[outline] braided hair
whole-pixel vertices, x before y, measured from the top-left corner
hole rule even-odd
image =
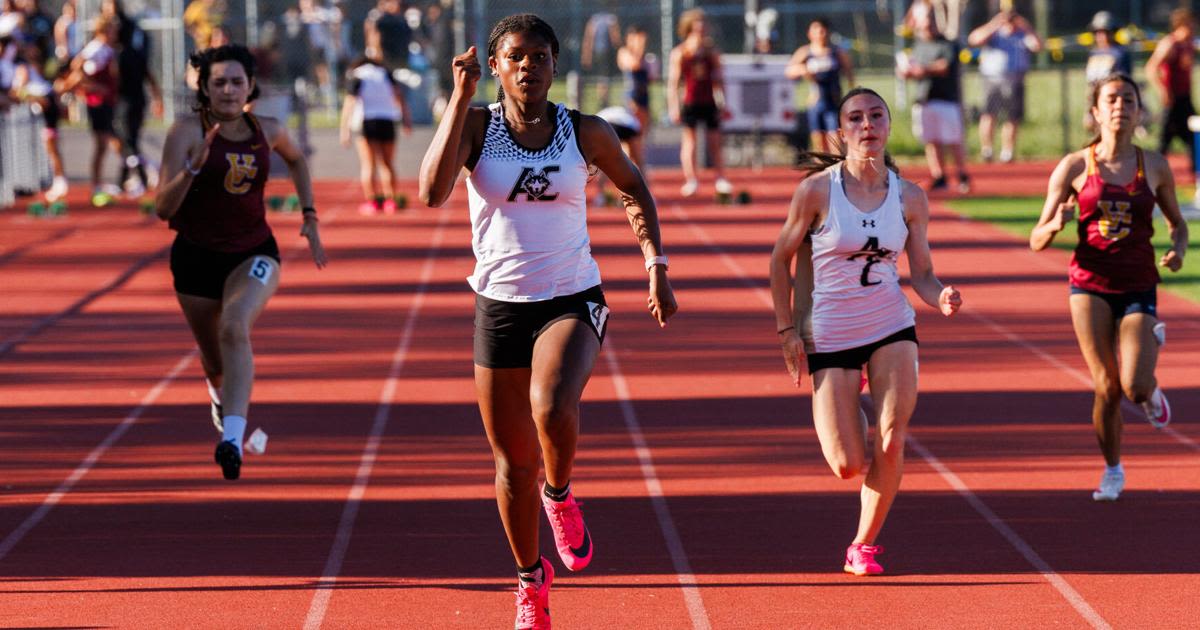
[[[845,160],[846,156],[846,148],[840,139],[834,139],[834,146],[837,153],[829,153],[810,151],[806,151],[800,154],[797,159],[796,168],[804,173],[804,177],[810,176]],[[837,110],[840,118],[841,112],[846,103],[853,97],[861,95],[870,95],[879,99],[883,104],[890,120],[892,115],[885,99],[873,90],[865,87],[855,87],[846,93],[839,102]],[[899,170],[890,153],[885,150],[884,157],[884,163],[887,168],[899,174]]]
[[[550,45],[552,54],[556,61],[560,50],[559,42],[553,29],[550,25],[537,15],[529,13],[511,15],[500,20],[493,28],[488,40],[488,58],[494,57],[500,41],[505,36],[512,33],[522,33],[536,35]],[[504,94],[503,87],[499,86],[497,94],[497,102],[503,101]]]

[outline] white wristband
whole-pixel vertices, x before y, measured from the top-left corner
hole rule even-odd
[[[662,265],[665,269],[669,268],[668,261],[668,257],[664,255],[650,257],[645,260],[645,267],[648,272],[656,265]]]

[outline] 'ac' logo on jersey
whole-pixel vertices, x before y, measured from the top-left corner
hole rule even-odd
[[[1118,201],[1101,200],[1096,203],[1103,216],[1098,222],[1098,228],[1100,235],[1110,240],[1119,240],[1129,235],[1131,231],[1132,215],[1130,211],[1131,203],[1127,201]]]
[[[515,201],[518,195],[524,193],[527,201],[553,201],[558,197],[558,193],[549,193],[548,191],[552,183],[549,178],[549,174],[560,171],[560,166],[552,165],[540,170],[525,166],[512,189],[507,199],[510,202]]]
[[[257,170],[255,155],[251,154],[226,153],[225,157],[229,165],[224,182],[224,187],[229,193],[239,195],[244,194],[250,190],[252,181],[257,175]]]
[[[879,280],[871,281],[869,277],[870,270],[872,266],[896,253],[886,248],[881,248],[877,237],[871,236],[860,250],[849,256],[847,260],[852,260],[865,259],[866,264],[863,267],[860,279],[861,286],[870,286],[880,284]]]

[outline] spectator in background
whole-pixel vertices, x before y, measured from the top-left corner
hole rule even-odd
[[[693,196],[698,190],[697,127],[704,123],[708,156],[716,173],[715,190],[721,194],[730,194],[733,188],[724,175],[720,122],[721,110],[719,103],[724,101],[722,76],[718,50],[709,35],[706,15],[702,9],[692,9],[681,13],[676,33],[683,41],[670,52],[667,99],[670,118],[673,123],[683,125],[680,152],[682,166],[686,180],[679,192],[685,197]],[[680,97],[681,86],[683,90],[682,103]]]
[[[404,16],[405,5],[401,0],[379,0],[376,8],[370,11],[364,23],[364,31],[368,53],[372,50],[378,51],[386,67],[391,71],[408,66],[409,46],[413,38],[412,31]]]
[[[842,96],[841,82],[843,75],[849,85],[854,85],[853,67],[849,56],[842,50],[831,45],[829,24],[826,20],[819,18],[812,21],[808,28],[809,44],[801,47],[795,51],[785,71],[787,78],[793,80],[807,79],[811,84],[807,104],[807,122],[814,151],[825,153],[832,152],[836,133],[839,127],[838,109]]]
[[[213,43],[214,30],[220,28],[223,23],[224,11],[223,0],[191,0],[184,11],[183,20],[184,27],[193,41],[196,50],[201,50],[218,45]]]
[[[947,179],[944,166],[945,155],[948,151],[956,163],[960,192],[966,194],[970,188],[963,145],[963,117],[960,100],[960,65],[957,45],[943,38],[937,30],[931,13],[925,12],[914,16],[914,30],[917,37],[910,58],[902,56],[898,59],[897,71],[902,77],[917,80],[912,116],[914,135],[924,143],[928,166],[933,179],[929,187],[930,192],[947,189]]]
[[[54,43],[54,55],[58,62],[60,69],[65,69],[69,65],[70,61],[79,51],[81,47],[77,31],[76,18],[76,9],[75,0],[66,0],[62,6],[59,18],[55,22],[53,31]]]
[[[599,110],[608,106],[611,77],[616,67],[616,53],[621,44],[620,28],[617,16],[608,12],[600,12],[592,15],[586,23],[581,48],[581,65],[586,78],[595,84]]]
[[[80,90],[86,103],[94,141],[91,165],[92,205],[98,207],[108,206],[113,200],[113,192],[120,188],[102,185],[103,164],[110,144],[119,150],[119,146],[115,144],[114,127],[115,105],[117,97],[117,65],[116,52],[113,47],[117,41],[119,23],[113,18],[101,15],[94,21],[94,36],[73,60],[67,76],[62,82],[60,92]]]
[[[0,19],[0,82],[0,92],[0,103],[26,102],[40,108],[44,121],[43,137],[53,175],[52,185],[44,194],[45,201],[53,202],[62,198],[68,191],[68,183],[64,172],[62,156],[58,144],[58,124],[60,113],[58,98],[50,82],[45,79],[36,60],[40,58],[41,53],[33,43],[21,44],[16,19]]]
[[[27,63],[35,64],[39,72],[45,72],[47,62],[53,58],[54,36],[54,20],[40,8],[38,0],[17,0],[16,5],[23,16],[23,23],[22,30],[26,46],[22,46],[22,54]]]
[[[629,145],[627,152],[641,171],[645,174],[645,163],[642,148],[642,139],[648,133],[651,119],[649,107],[650,99],[649,89],[650,73],[646,57],[647,33],[641,26],[631,25],[626,30],[625,44],[618,50],[617,62],[624,79],[626,107],[638,121],[637,132],[625,143]]]
[[[993,141],[995,120],[1002,115],[1006,118],[1001,130],[1002,145],[999,160],[1006,163],[1014,160],[1018,127],[1024,119],[1025,97],[1025,75],[1030,66],[1031,54],[1041,51],[1042,43],[1027,21],[1013,10],[999,12],[988,22],[970,32],[967,45],[983,48],[980,58],[980,72],[984,79],[985,101],[984,112],[980,118],[981,157],[987,162],[993,159]]]
[[[448,6],[444,7],[441,1],[434,1],[427,7],[424,21],[427,32],[427,41],[426,54],[436,78],[436,92],[433,96],[433,113],[439,120],[446,105],[448,97],[453,90],[453,78],[451,64],[453,56],[454,36],[452,28],[452,16],[447,12]]]
[[[300,19],[307,33],[310,64],[320,92],[328,107],[332,108],[335,97],[335,87],[332,82],[330,68],[337,61],[336,41],[333,36],[336,17],[317,0],[299,0],[298,5]]]
[[[118,25],[117,50],[117,71],[118,81],[114,128],[121,144],[122,164],[119,181],[130,197],[139,197],[156,185],[157,175],[154,167],[147,171],[148,161],[140,152],[140,133],[149,103],[154,117],[161,118],[163,113],[162,91],[150,68],[150,39],[144,30],[125,11],[120,0],[102,0],[100,7],[101,15],[116,21]],[[152,97],[148,103],[146,96],[147,87]]]
[[[1090,24],[1090,29],[1096,42],[1089,52],[1085,74],[1089,85],[1104,78],[1117,73],[1132,76],[1132,59],[1128,50],[1113,39],[1113,34],[1115,22],[1111,13],[1107,11],[1101,11],[1096,13]]]
[[[1160,40],[1145,67],[1146,74],[1158,89],[1163,109],[1162,128],[1158,152],[1166,156],[1173,138],[1180,137],[1187,146],[1193,174],[1197,171],[1193,135],[1188,128],[1188,118],[1196,113],[1191,98],[1191,76],[1195,53],[1193,40],[1195,19],[1191,11],[1186,9],[1177,9],[1171,13],[1169,22],[1171,31]]]

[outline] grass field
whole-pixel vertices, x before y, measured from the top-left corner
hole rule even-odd
[[[1015,235],[1027,238],[1037,221],[1044,199],[1040,197],[983,197],[957,199],[945,202],[951,209],[976,219],[989,222]],[[1200,263],[1190,259],[1185,261],[1183,269],[1176,273],[1160,268],[1164,289],[1185,297],[1193,301],[1200,302]],[[1169,245],[1168,231],[1160,216],[1155,222],[1155,233],[1153,241],[1157,252],[1161,255]],[[1073,227],[1058,234],[1052,246],[1069,251],[1073,249],[1077,241]],[[1194,256],[1200,243],[1196,234],[1190,236],[1189,250]]]

